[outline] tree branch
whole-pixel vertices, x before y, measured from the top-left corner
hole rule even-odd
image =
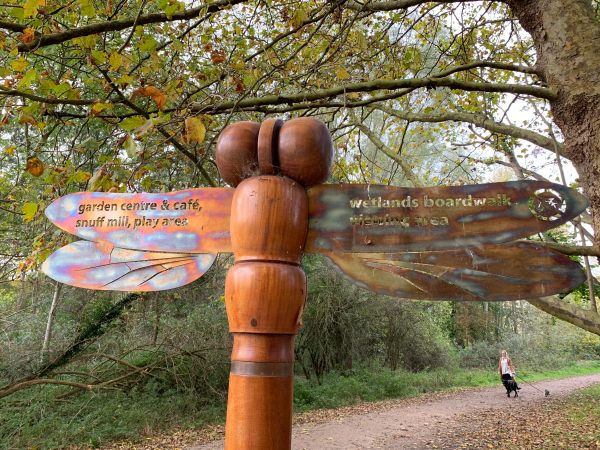
[[[432,3],[425,0],[410,0],[370,1],[366,1],[363,3],[353,0],[346,2],[345,7],[351,9],[362,12],[391,11],[401,9],[405,9],[413,6],[417,6],[426,3]],[[478,0],[438,0],[434,3],[442,4],[463,3],[474,1],[480,1]]]
[[[453,112],[438,114],[408,113],[398,111],[382,106],[377,106],[377,108],[389,114],[401,119],[413,122],[422,122],[435,123],[448,121],[463,122],[470,123],[476,126],[493,132],[502,134],[525,140],[553,152],[555,151],[555,141],[551,138],[535,132],[522,128],[497,122],[480,114]],[[561,152],[563,148],[562,144],[558,144]]]
[[[435,75],[437,77],[445,77],[458,72],[465,71],[476,68],[487,68],[517,72],[533,75],[537,75],[540,79],[543,75],[541,71],[533,67],[521,65],[490,61],[476,61],[462,65],[450,68]]]
[[[15,32],[22,32],[28,27],[25,25],[23,25],[5,21],[0,21],[0,28]]]
[[[590,310],[585,310],[580,306],[574,305],[560,299],[556,296],[527,300],[532,305],[553,316],[577,326],[594,334],[600,335],[600,322],[598,314]]]
[[[400,157],[396,154],[386,145],[379,138],[371,129],[355,118],[353,118],[353,125],[360,129],[379,150],[392,160],[398,164],[406,178],[416,187],[421,187],[423,184],[415,175],[413,171],[407,165],[403,158]]]
[[[404,9],[424,4],[425,3],[431,3],[430,1],[422,0],[395,0],[375,2],[366,1],[363,3],[353,0],[352,0],[345,4],[346,8],[347,8],[362,12],[391,11],[399,9]],[[478,1],[480,0],[438,0],[434,3],[444,4],[451,3],[464,3]]]
[[[93,385],[89,384],[85,384],[63,380],[50,379],[46,379],[40,378],[21,382],[13,384],[1,390],[0,391],[0,399],[11,395],[16,392],[21,390],[26,389],[35,385],[46,384],[62,385],[79,388],[79,389],[91,391],[94,387]]]
[[[13,89],[9,89],[2,86],[0,86],[0,95],[19,97],[42,103],[58,105],[66,104],[70,105],[83,106],[91,105],[97,102],[99,100],[73,99],[63,99],[48,97],[43,97],[33,94]]]
[[[200,172],[210,186],[216,187],[216,183],[212,179],[206,170],[202,167],[201,163],[195,155],[187,150],[176,138],[160,126],[156,130],[161,134],[181,153],[189,159]],[[128,99],[105,71],[98,68],[99,71],[117,94],[122,99],[123,103],[130,107],[131,109],[147,119],[151,118],[150,117],[149,113],[140,108]]]
[[[169,16],[163,13],[155,13],[141,16],[138,18],[130,18],[97,23],[52,34],[42,35],[29,43],[23,43],[18,45],[19,52],[30,52],[42,47],[58,44],[72,39],[106,32],[123,30],[132,27],[134,24],[139,26],[156,23],[187,20],[197,17],[204,11],[208,13],[214,13],[233,5],[247,1],[245,0],[217,0],[209,5],[205,5],[180,12],[176,12]],[[9,29],[8,24],[16,31],[23,31],[19,29],[20,25],[3,22],[0,25],[5,25],[4,28]]]
[[[557,95],[553,90],[546,88],[526,85],[499,83],[480,83],[457,80],[449,78],[426,77],[422,78],[392,80],[382,79],[359,83],[355,83],[324,89],[316,90],[309,93],[271,95],[249,98],[239,101],[229,101],[214,105],[192,104],[191,109],[198,113],[219,113],[227,111],[249,109],[264,106],[269,106],[285,104],[293,104],[299,102],[307,102],[330,98],[353,93],[361,93],[384,90],[428,88],[445,87],[452,89],[480,92],[501,92],[527,95],[550,100],[555,99]]]

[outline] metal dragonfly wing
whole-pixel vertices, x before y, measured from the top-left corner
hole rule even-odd
[[[372,185],[320,185],[309,189],[309,227],[305,251],[324,254],[351,280],[372,291],[404,298],[438,300],[509,300],[554,294],[577,286],[584,277],[579,265],[559,253],[534,243],[507,243],[560,225],[580,214],[587,206],[587,200],[574,190],[546,182],[522,181],[468,186],[429,188],[406,188]],[[230,252],[229,218],[233,188],[199,188],[176,192],[153,194],[77,193],[57,199],[46,210],[47,217],[63,230],[87,240],[67,245],[49,257],[41,268],[46,274],[67,284],[94,289],[149,291],[175,288],[193,281],[208,271],[218,252]]]

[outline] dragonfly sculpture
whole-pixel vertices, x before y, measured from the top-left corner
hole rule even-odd
[[[512,300],[549,295],[573,288],[585,279],[578,264],[565,256],[538,243],[517,240],[559,226],[579,215],[589,204],[575,189],[537,180],[463,186],[418,188],[349,184],[319,184],[308,189],[308,228],[304,252],[323,254],[352,281],[375,292],[407,299],[442,300]],[[56,200],[46,210],[47,217],[61,229],[83,239],[61,248],[48,258],[41,268],[47,275],[61,282],[83,288],[126,291],[152,291],[176,288],[196,280],[210,268],[218,253],[231,252],[230,215],[234,188],[199,188],[167,193],[114,193],[86,192],[71,194]],[[232,131],[249,126],[257,143],[260,125],[242,122],[231,126]],[[236,186],[245,176],[236,172],[229,182]],[[227,146],[227,128],[220,141],[221,147]],[[270,133],[279,122],[271,121]]]
[[[132,194],[81,192],[55,200],[45,211],[49,219],[62,229],[83,239],[59,249],[44,262],[42,271],[60,282],[89,289],[151,291],[176,288],[196,280],[209,269],[219,252],[234,252],[235,264],[228,270],[225,286],[225,302],[233,342],[227,411],[225,448],[231,450],[279,450],[291,447],[291,428],[294,348],[293,339],[299,328],[306,295],[306,277],[299,265],[304,252],[323,254],[352,281],[376,292],[406,299],[450,300],[511,300],[544,296],[570,289],[582,282],[585,276],[577,263],[541,244],[517,240],[556,227],[577,216],[588,206],[585,198],[572,189],[551,183],[527,181],[452,187],[418,188],[345,184],[321,184],[328,176],[332,159],[332,140],[324,124],[312,118],[297,118],[284,123],[270,118],[261,124],[241,121],[223,130],[217,144],[217,165],[224,180],[235,188],[200,188],[167,193],[138,193]]]

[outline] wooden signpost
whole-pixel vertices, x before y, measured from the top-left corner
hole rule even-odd
[[[574,190],[553,183],[526,181],[454,187],[410,188],[370,185],[325,185],[332,162],[332,140],[324,123],[308,117],[285,121],[270,119],[262,123],[240,122],[225,128],[217,144],[217,164],[222,178],[234,188],[201,188],[161,194],[74,193],[58,199],[45,210],[49,219],[62,229],[84,239],[59,249],[44,262],[43,271],[60,282],[90,289],[149,291],[177,288],[198,278],[210,268],[218,252],[233,252],[235,260],[226,277],[225,296],[230,330],[234,336],[228,401],[225,447],[229,449],[285,449],[291,447],[291,429],[294,343],[306,298],[306,277],[299,265],[304,252],[322,253],[350,279],[366,289],[407,299],[488,301],[524,299],[554,294],[576,287],[586,278],[578,264],[561,254],[536,243],[515,240],[556,227],[577,216],[587,207],[587,200]]]

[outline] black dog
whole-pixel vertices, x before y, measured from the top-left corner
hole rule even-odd
[[[515,393],[514,397],[518,397],[518,389],[519,389],[515,380],[511,379],[503,379],[502,382],[507,392],[507,397],[511,398],[510,397],[511,392],[514,391]]]

